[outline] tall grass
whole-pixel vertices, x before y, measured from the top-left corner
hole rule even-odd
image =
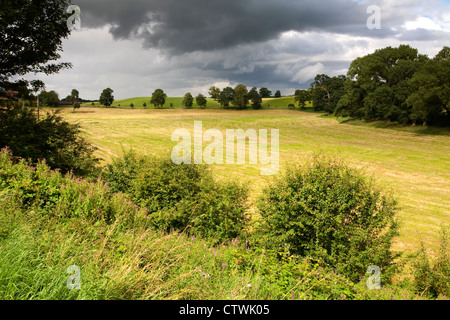
[[[58,172],[53,172],[43,163],[35,168],[31,167],[24,161],[16,162],[5,148],[0,153],[0,299],[29,300],[106,300],[121,299],[134,300],[171,299],[194,300],[229,299],[233,300],[310,299],[403,299],[429,298],[416,292],[412,286],[387,286],[377,293],[364,288],[364,279],[359,283],[354,283],[344,276],[308,260],[285,252],[266,250],[251,239],[247,241],[236,239],[212,246],[209,241],[187,234],[182,231],[169,233],[154,229],[150,226],[146,210],[137,206],[124,195],[112,192],[110,187],[102,180],[92,183],[77,178],[70,174],[63,176]],[[68,276],[67,269],[74,264],[80,268],[81,288],[70,290],[67,285]],[[75,215],[74,208],[85,203],[90,203],[89,194],[93,202]],[[64,205],[54,198],[57,193],[68,202]],[[101,206],[97,201],[101,196],[104,202]],[[82,195],[85,201],[79,202]]]

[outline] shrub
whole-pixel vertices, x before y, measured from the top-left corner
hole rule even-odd
[[[433,266],[430,263],[426,250],[423,243],[421,245],[421,250],[415,254],[413,265],[414,284],[417,292],[422,295],[426,294],[434,298],[438,298],[440,294],[446,297],[450,297],[450,262],[448,236],[448,228],[443,227],[439,254]]]
[[[126,224],[130,224],[138,217],[143,217],[144,211],[134,204],[121,193],[113,193],[106,183],[100,180],[96,182],[90,182],[75,177],[71,172],[63,176],[59,170],[54,171],[44,162],[39,162],[36,166],[32,166],[28,161],[22,159],[15,163],[12,154],[7,148],[0,150],[0,192],[14,198],[22,209],[49,217],[56,217],[60,219],[75,218],[80,218],[90,222],[103,220],[110,223],[119,218]]]
[[[293,104],[289,104],[288,107],[290,109],[295,109],[295,105]]]
[[[247,188],[234,182],[219,182],[215,181],[206,166],[194,165],[175,165],[170,158],[146,157],[139,156],[130,151],[121,158],[117,158],[103,171],[103,178],[110,183],[112,190],[128,193],[134,202],[148,209],[150,219],[155,227],[167,231],[174,229],[214,239],[219,242],[237,237],[243,234],[247,221],[246,210]]]
[[[315,156],[310,163],[291,167],[271,185],[263,191],[263,195],[258,200],[257,207],[264,221],[263,226],[267,231],[269,241],[279,247],[287,246],[292,253],[307,257],[311,257],[317,261],[336,268],[338,272],[348,276],[354,281],[365,274],[368,266],[378,265],[383,270],[383,279],[388,279],[395,269],[393,263],[395,256],[390,250],[392,238],[397,235],[398,225],[394,218],[397,203],[391,198],[382,194],[372,181],[364,177],[361,172],[351,168],[339,161],[325,156]]]
[[[47,164],[54,169],[59,168],[63,173],[73,170],[74,173],[80,175],[87,175],[95,173],[98,160],[94,155],[95,148],[86,141],[81,135],[81,127],[77,124],[72,124],[66,121],[59,115],[59,110],[53,113],[49,113],[42,119],[38,120],[33,109],[26,107],[18,107],[1,112],[0,123],[0,148],[8,146],[15,156],[29,159],[36,164],[39,159],[45,159]]]

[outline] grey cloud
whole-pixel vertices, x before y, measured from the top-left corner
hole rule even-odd
[[[360,35],[369,34],[366,24],[368,16],[366,10],[368,5],[351,0],[244,0],[134,0],[126,1],[96,0],[78,0],[77,4],[81,7],[83,16],[83,26],[96,27],[111,23],[111,33],[116,39],[135,38],[143,40],[144,47],[162,49],[174,54],[198,51],[208,51],[233,47],[241,44],[263,42],[277,38],[281,33],[292,30],[299,31],[321,31]],[[387,28],[371,35],[380,36],[393,33]]]

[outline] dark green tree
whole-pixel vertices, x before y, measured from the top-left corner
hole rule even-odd
[[[74,88],[71,92],[72,103],[73,107],[73,111],[75,112],[75,110],[80,108],[81,106],[80,104],[79,91],[75,89]]]
[[[450,47],[444,47],[438,55],[433,59],[426,62],[414,75],[409,82],[413,91],[406,101],[412,106],[411,115],[411,119],[414,123],[421,120],[424,126],[431,122],[442,125],[450,125]]]
[[[57,112],[53,113],[49,113],[39,121],[35,112],[30,108],[20,106],[7,110],[0,119],[0,147],[8,146],[12,151],[14,156],[30,159],[33,163],[37,163],[41,159],[45,159],[46,163],[54,169],[60,169],[64,174],[71,170],[78,175],[88,175],[96,172],[98,160],[94,155],[96,148],[89,144],[81,135],[81,128],[79,124],[72,124],[64,120]]]
[[[0,70],[0,86],[8,90],[15,83],[10,80],[31,72],[50,74],[59,72],[62,68],[71,68],[71,63],[50,63],[61,58],[59,53],[62,49],[62,39],[67,38],[70,32],[67,26],[67,20],[70,15],[65,11],[68,6],[68,1],[62,0],[30,1],[26,0],[1,0],[0,27]]]
[[[413,88],[407,83],[426,61],[429,60],[427,56],[419,55],[418,50],[406,45],[402,45],[397,48],[389,47],[377,50],[372,54],[356,59],[350,64],[348,75],[355,83],[346,82],[346,93],[342,98],[342,102],[338,102],[337,115],[351,114],[362,119],[371,120],[375,119],[393,121],[408,122],[411,110],[406,100],[412,94]]]
[[[199,94],[196,98],[196,102],[198,106],[202,109],[206,108],[207,103],[207,99],[206,98],[203,94]]]
[[[252,103],[252,108],[255,109],[261,109],[262,107],[262,100],[261,96],[258,91],[256,87],[254,87],[249,91],[248,96]]]
[[[111,94],[115,91],[111,90],[113,89],[108,88],[104,89],[99,99],[99,103],[107,107],[111,106],[114,101],[114,96]]]
[[[191,109],[193,106],[194,99],[191,93],[190,94],[189,92],[185,94],[182,102],[182,106],[187,109]]]
[[[216,102],[219,99],[221,91],[220,90],[220,89],[214,86],[213,86],[209,89],[209,93],[212,99],[213,98]]]
[[[150,103],[153,104],[156,109],[161,109],[164,107],[167,96],[162,89],[157,89],[153,92],[152,97]]]
[[[235,94],[234,89],[230,87],[225,87],[221,92],[219,96],[219,102],[223,108],[228,108],[230,103],[233,99]]]
[[[269,89],[265,88],[261,88],[259,91],[261,97],[264,98],[269,98],[272,96],[272,92]]]
[[[240,109],[245,109],[248,105],[249,99],[248,90],[246,86],[242,84],[238,84],[234,89],[234,95],[233,97],[232,104],[236,107]]]
[[[40,102],[41,100],[42,105],[55,108],[59,106],[60,101],[58,93],[52,90],[53,91],[46,92],[48,91],[43,91],[39,96]]]
[[[277,90],[274,96],[276,98],[281,98],[281,91],[278,90],[278,92]]]
[[[295,93],[295,101],[299,103],[298,104],[301,110],[303,110],[306,108],[306,104],[309,100],[310,102],[312,98],[311,90],[296,90]]]

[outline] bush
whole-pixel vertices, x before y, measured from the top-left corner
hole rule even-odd
[[[0,123],[0,148],[8,146],[15,156],[29,159],[36,164],[39,159],[45,159],[47,164],[54,169],[58,168],[64,173],[68,172],[72,169],[75,174],[84,176],[95,173],[97,169],[98,159],[94,155],[95,148],[86,141],[81,135],[81,127],[77,124],[70,124],[58,115],[59,111],[52,113],[47,113],[46,117],[38,121],[37,117],[31,108],[18,106],[17,107],[1,112]]]
[[[426,294],[434,298],[437,298],[441,295],[448,298],[450,297],[450,262],[448,236],[448,228],[442,227],[442,235],[439,255],[433,266],[430,263],[426,250],[423,243],[421,245],[421,249],[415,256],[413,263],[414,284],[417,292],[422,295]]]
[[[90,223],[94,221],[103,221],[110,223],[120,218],[127,225],[131,225],[136,218],[144,216],[145,212],[127,199],[120,193],[113,193],[106,183],[100,180],[96,182],[90,182],[77,178],[71,173],[64,175],[58,170],[54,171],[43,162],[39,162],[36,166],[32,166],[28,161],[22,159],[15,164],[13,154],[5,148],[0,151],[0,192],[2,196],[7,195],[15,200],[20,207],[30,213],[36,213],[50,218],[55,217],[62,220],[73,218],[79,218]]]
[[[290,109],[295,109],[295,105],[293,104],[289,104],[288,107]]]
[[[360,173],[337,160],[322,156],[315,156],[309,164],[290,167],[284,175],[263,191],[263,195],[258,200],[257,207],[264,221],[263,225],[273,246],[281,248],[287,246],[292,253],[312,258],[317,261],[333,267],[339,272],[349,277],[353,281],[358,281],[359,277],[363,276],[370,265],[377,265],[383,270],[383,280],[389,279],[394,271],[393,261],[395,257],[390,250],[392,238],[398,233],[398,225],[395,220],[396,202],[388,196],[382,195],[381,191]]]
[[[117,158],[103,171],[103,178],[110,183],[112,190],[128,193],[134,202],[148,209],[150,219],[155,227],[167,231],[174,229],[214,239],[219,242],[238,237],[243,234],[248,219],[245,213],[246,209],[247,188],[234,182],[215,182],[206,166],[195,165],[175,165],[170,158],[142,157],[130,151],[121,158]]]

